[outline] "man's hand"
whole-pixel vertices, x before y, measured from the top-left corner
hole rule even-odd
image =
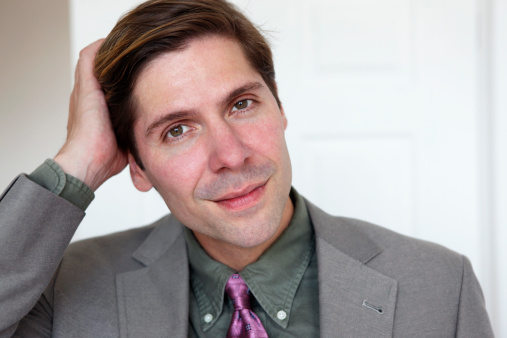
[[[109,178],[121,172],[127,163],[127,156],[118,149],[116,139],[110,122],[109,113],[103,92],[99,83],[93,74],[94,58],[103,40],[98,40],[82,50],[76,67],[74,87],[70,97],[69,114],[67,129],[67,140],[54,159],[62,168],[64,172],[81,180],[94,191]]]

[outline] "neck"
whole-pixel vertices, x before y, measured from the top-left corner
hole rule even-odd
[[[258,260],[258,259],[281,235],[288,226],[292,218],[294,208],[291,200],[289,197],[285,206],[280,224],[273,236],[266,241],[254,247],[248,248],[241,247],[216,239],[211,238],[194,231],[193,233],[198,241],[209,256],[219,262],[228,266],[238,272],[242,270],[248,265]]]

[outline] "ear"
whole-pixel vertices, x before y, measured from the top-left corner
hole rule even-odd
[[[284,112],[283,106],[280,103],[280,111],[283,119],[284,125],[284,130],[286,130],[288,123],[287,117],[286,116]]]
[[[146,192],[150,190],[153,186],[151,182],[144,171],[138,166],[132,154],[128,152],[128,159],[131,178],[134,185],[138,190],[142,192]]]

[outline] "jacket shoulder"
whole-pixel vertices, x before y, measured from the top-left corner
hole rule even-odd
[[[79,269],[90,270],[95,272],[100,271],[107,274],[114,274],[142,267],[144,264],[135,259],[135,253],[149,238],[159,236],[161,237],[159,241],[163,246],[165,237],[167,237],[166,243],[168,246],[171,234],[170,224],[173,218],[170,214],[153,223],[145,226],[144,226],[102,236],[82,240],[70,244],[64,255],[60,269],[69,269],[74,270],[77,274]]]
[[[373,259],[377,260],[381,256],[398,256],[397,261],[402,261],[406,258],[412,257],[415,259],[420,259],[434,257],[435,260],[446,257],[456,262],[463,260],[461,255],[441,245],[404,235],[378,225],[357,219],[330,215],[320,209],[306,200],[309,214],[315,229],[317,238],[320,238],[347,254],[365,263]],[[364,254],[367,250],[368,254]]]
[[[315,229],[317,240],[321,240],[330,244],[338,250],[368,266],[400,282],[417,280],[426,281],[430,284],[441,282],[448,285],[461,283],[465,261],[465,257],[441,245],[407,236],[365,221],[349,218],[329,215],[307,201],[310,215]]]
[[[383,254],[393,255],[413,256],[418,259],[434,257],[436,259],[448,258],[455,261],[462,262],[462,255],[439,244],[405,235],[399,233],[381,226],[364,221],[356,219],[341,217],[336,217],[336,222],[341,224],[346,227],[354,227],[360,232],[372,240],[379,247]]]

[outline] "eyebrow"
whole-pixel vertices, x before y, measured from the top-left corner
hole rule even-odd
[[[183,119],[192,117],[197,115],[196,112],[192,111],[179,111],[171,113],[170,113],[163,116],[158,119],[151,124],[150,125],[147,129],[145,133],[145,137],[147,138],[157,129],[161,126],[175,120]]]
[[[220,102],[221,106],[225,106],[226,105],[231,101],[238,96],[243,94],[244,93],[249,91],[261,89],[264,86],[259,82],[250,82],[234,90],[225,98]]]
[[[145,137],[147,138],[157,129],[162,125],[166,124],[175,120],[183,119],[193,117],[197,115],[197,112],[193,110],[183,110],[169,113],[159,118],[151,124],[147,129],[145,133]],[[227,95],[224,99],[220,101],[220,106],[225,106],[231,101],[238,96],[246,92],[260,89],[264,87],[260,82],[250,82],[234,90]]]

